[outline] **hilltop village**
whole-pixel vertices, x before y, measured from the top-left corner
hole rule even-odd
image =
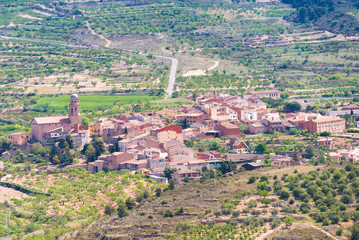
[[[259,92],[247,93],[243,97],[209,93],[197,96],[189,95],[188,99],[194,100],[194,104],[174,109],[165,109],[155,112],[121,114],[116,118],[102,118],[88,125],[83,125],[81,118],[81,97],[73,93],[69,99],[69,109],[68,116],[38,117],[31,120],[31,133],[18,132],[8,135],[7,140],[16,148],[10,148],[2,153],[2,158],[7,159],[20,156],[22,161],[49,162],[53,164],[45,164],[38,169],[70,168],[83,167],[92,172],[123,169],[144,173],[157,182],[166,184],[171,177],[179,184],[192,179],[199,179],[211,169],[217,169],[224,166],[229,166],[221,174],[239,170],[251,170],[268,166],[287,166],[295,164],[322,163],[329,160],[339,162],[343,160],[351,163],[359,158],[359,148],[347,143],[351,136],[341,134],[346,128],[346,119],[335,116],[323,116],[318,113],[299,112],[283,113],[275,112],[267,108],[267,104],[260,99],[264,98],[280,99],[280,91],[273,90]],[[0,163],[1,170],[4,170],[4,162]]]

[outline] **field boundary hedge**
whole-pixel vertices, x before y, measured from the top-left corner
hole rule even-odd
[[[23,193],[28,194],[43,195],[50,196],[50,194],[42,192],[38,190],[23,186],[20,185],[15,183],[4,182],[0,182],[0,185],[4,187],[11,188],[15,190],[19,191]]]

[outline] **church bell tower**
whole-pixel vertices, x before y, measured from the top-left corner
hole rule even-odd
[[[77,125],[75,124],[81,125],[82,121],[80,113],[80,109],[79,98],[77,94],[72,94],[70,98],[69,111],[69,116],[68,114],[72,126]]]

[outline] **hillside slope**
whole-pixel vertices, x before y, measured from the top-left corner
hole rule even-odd
[[[247,184],[249,177],[254,176],[259,177],[266,176],[270,179],[274,175],[281,176],[284,174],[290,174],[294,171],[304,174],[317,168],[313,166],[296,166],[293,167],[277,169],[271,168],[263,169],[250,172],[243,172],[226,178],[218,179],[211,179],[200,182],[191,182],[187,184],[176,186],[174,190],[169,190],[163,193],[161,197],[148,201],[129,211],[129,216],[120,219],[115,215],[101,219],[88,227],[67,235],[64,239],[162,239],[166,238],[177,239],[187,235],[191,239],[215,239],[210,236],[212,231],[217,231],[225,234],[220,239],[226,239],[232,234],[241,234],[244,230],[241,231],[236,225],[257,219],[258,223],[268,218],[262,225],[247,226],[251,229],[247,236],[258,237],[266,236],[274,231],[266,231],[271,228],[270,222],[275,218],[271,213],[276,207],[269,206],[261,203],[261,198],[255,194],[256,190],[256,184]],[[250,212],[245,213],[245,210],[253,199],[257,202],[258,206],[250,209],[256,212],[262,212],[259,216]],[[277,202],[274,206],[278,205],[282,207],[287,204],[278,202],[272,193],[267,197]],[[307,219],[308,217],[298,213],[291,216],[297,219]],[[225,213],[225,209],[229,209],[232,204],[237,204],[232,213]],[[283,219],[289,214],[280,210],[278,217]],[[205,228],[201,223],[214,224],[214,227]],[[196,232],[203,234],[199,238],[193,237],[197,234]],[[223,229],[230,224],[234,228]],[[176,214],[182,208],[183,212]],[[243,198],[239,196],[248,195]],[[270,180],[271,184],[275,180]],[[311,233],[317,235],[315,231]],[[236,213],[240,214],[233,217]],[[171,211],[173,215],[169,214]]]

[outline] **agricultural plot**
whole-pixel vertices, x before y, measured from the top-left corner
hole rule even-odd
[[[45,238],[52,239],[67,231],[90,224],[93,220],[98,219],[106,210],[114,208],[119,204],[123,204],[127,197],[134,197],[145,194],[145,198],[152,198],[152,194],[154,183],[149,179],[140,174],[136,174],[112,172],[105,173],[101,172],[94,174],[88,172],[83,169],[74,169],[52,174],[29,172],[14,174],[11,179],[7,179],[7,182],[29,189],[34,192],[38,191],[42,194],[30,194],[32,197],[20,198],[14,198],[10,200],[6,200],[0,207],[0,218],[2,223],[5,223],[6,215],[10,214],[10,219],[11,233],[15,240],[24,237],[27,239],[37,239],[36,232]],[[6,226],[0,224],[0,236],[6,236],[7,232]],[[26,234],[35,233],[27,238]],[[41,232],[37,232],[40,228]]]
[[[73,47],[69,47],[48,43],[31,42],[19,40],[2,40],[0,47],[0,81],[3,83],[11,83],[12,86],[24,87],[28,93],[35,90],[41,93],[71,92],[75,90],[88,91],[98,91],[109,90],[114,87],[127,89],[132,88],[143,88],[160,87],[165,85],[168,72],[168,67],[160,60],[154,59],[150,59],[140,55],[125,53],[111,49],[106,50],[96,49],[86,49]]]
[[[156,98],[146,95],[130,95],[126,96],[104,95],[84,95],[80,97],[81,109],[83,112],[92,111],[98,109],[105,109],[111,107],[117,103],[123,105],[130,104],[134,104],[140,101],[150,101]],[[67,113],[67,108],[65,108],[69,102],[69,96],[65,95],[66,96],[48,97],[40,98],[37,102],[33,107],[33,109],[43,110],[46,104],[51,112],[54,108],[56,111],[66,111]]]
[[[161,238],[184,239],[235,239],[254,239],[268,235],[279,227],[286,225],[282,222],[288,215],[287,211],[281,211],[286,208],[280,202],[290,205],[285,201],[280,199],[270,190],[267,196],[260,196],[267,193],[257,189],[260,176],[267,177],[270,185],[274,183],[273,176],[280,177],[284,174],[292,174],[295,169],[300,174],[305,174],[317,168],[312,166],[297,166],[278,169],[268,168],[251,172],[242,172],[229,177],[190,182],[183,185],[178,185],[174,189],[163,192],[160,197],[151,202],[146,202],[138,208],[134,208],[129,217],[117,219],[114,215],[111,220],[103,219],[96,222],[92,227],[82,231],[73,237],[89,237],[98,235],[97,227],[106,232],[106,236],[128,238],[149,236]],[[307,218],[299,212],[289,214],[292,217]],[[248,184],[249,178],[258,177],[257,183]],[[261,199],[274,199],[269,203]],[[110,221],[112,227],[106,227]]]
[[[124,59],[104,63],[96,59],[76,61],[60,70],[51,66],[49,61],[43,62],[51,68],[35,80],[29,80],[28,84],[35,85],[43,93],[52,93],[56,91],[70,91],[74,87],[78,87],[85,91],[100,90],[107,90],[115,85],[120,88],[140,88],[165,87],[169,67],[155,59],[153,54],[174,55],[180,60],[178,75],[185,79],[179,79],[178,91],[188,89],[202,91],[221,89],[229,93],[244,89],[255,90],[278,88],[282,90],[291,89],[295,95],[297,90],[325,88],[335,91],[345,89],[350,91],[358,87],[351,79],[357,75],[359,70],[355,61],[358,57],[358,37],[340,35],[335,32],[321,31],[316,27],[294,24],[282,19],[296,11],[289,6],[268,1],[258,1],[254,3],[231,1],[209,3],[200,1],[160,1],[149,1],[143,4],[127,1],[92,2],[84,1],[58,5],[45,2],[41,8],[34,3],[11,3],[12,10],[5,25],[0,28],[0,33],[9,36],[80,44],[81,46],[106,47],[149,53],[147,57],[132,55]],[[326,78],[335,74],[341,74],[342,78],[336,81],[315,80],[319,75]],[[22,78],[6,65],[7,79]],[[25,17],[13,16],[17,12],[22,16],[32,16],[26,24],[19,20]],[[50,55],[52,62],[64,62]],[[206,75],[213,79],[208,81],[199,75]],[[39,69],[29,71],[40,75]],[[78,72],[82,62],[85,68]],[[224,78],[214,74],[217,70],[219,75],[224,74]],[[44,52],[45,61],[49,53]],[[107,58],[114,57],[112,52]],[[57,73],[49,75],[48,71]],[[27,84],[23,80],[20,84]],[[69,76],[70,71],[74,76]]]

